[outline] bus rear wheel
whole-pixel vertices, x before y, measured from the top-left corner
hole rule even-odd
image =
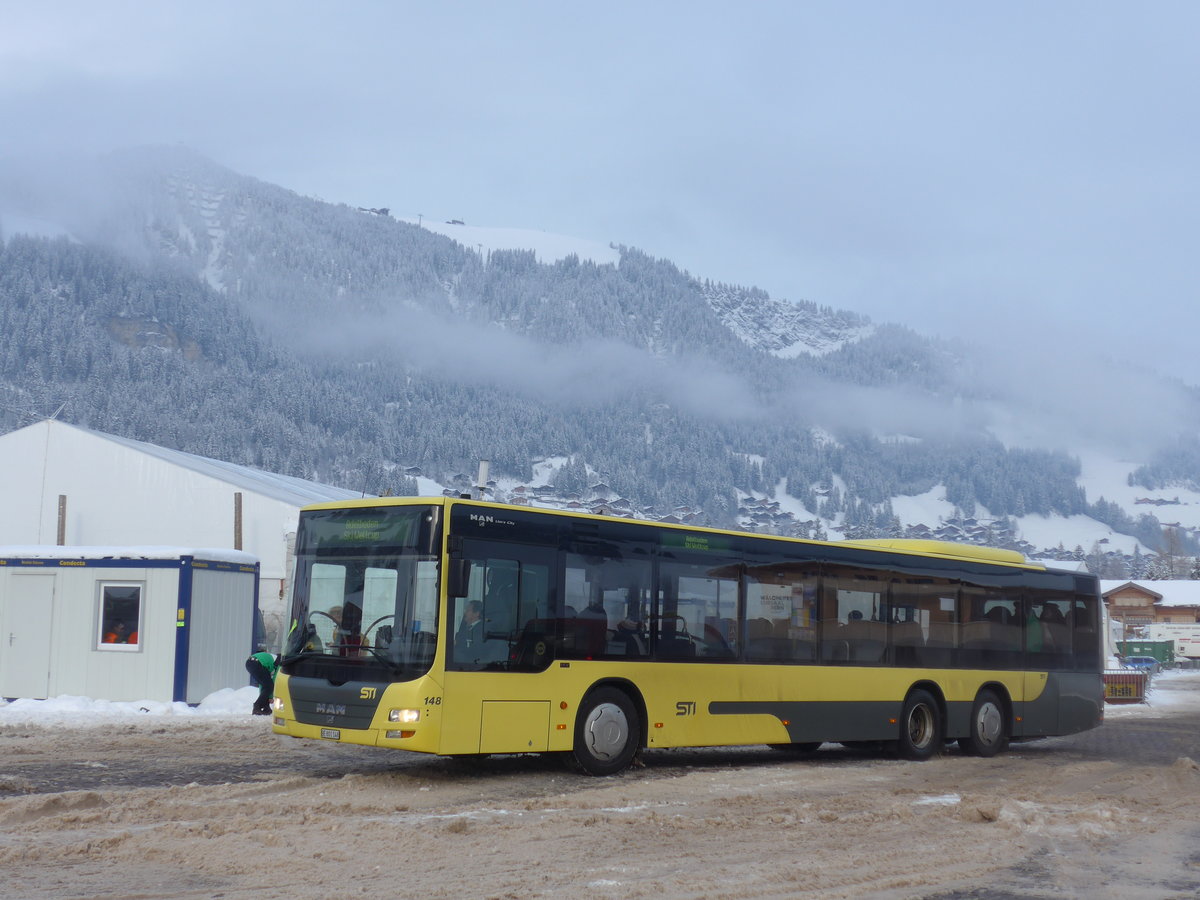
[[[977,695],[972,708],[969,735],[959,740],[960,747],[964,752],[981,757],[991,757],[1003,751],[1008,745],[1009,737],[1004,704],[996,692],[986,688]]]
[[[568,758],[574,767],[588,775],[603,776],[615,774],[629,766],[640,747],[641,733],[640,721],[633,703],[625,692],[611,687],[600,687],[588,694],[581,705],[576,721],[573,748]]]
[[[943,726],[940,708],[935,698],[927,690],[917,689],[911,692],[906,699],[901,713],[899,737],[897,747],[900,757],[912,760],[925,760],[930,758],[941,748],[943,741]]]

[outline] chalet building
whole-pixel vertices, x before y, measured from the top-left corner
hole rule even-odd
[[[1130,625],[1146,625],[1158,623],[1172,623],[1191,624],[1200,622],[1200,581],[1165,580],[1136,582],[1101,581],[1102,594],[1111,617]]]

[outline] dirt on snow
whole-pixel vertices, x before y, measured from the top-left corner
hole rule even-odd
[[[938,898],[1171,898],[1200,896],[1200,672],[1161,676],[1152,707],[1109,708],[1106,725],[1086,734],[1019,744],[994,759],[969,758],[954,748],[924,764],[830,744],[802,759],[761,747],[651,752],[621,777],[593,778],[570,773],[554,758],[504,757],[468,762],[274,736],[263,717],[132,717],[74,725],[0,724],[0,892],[6,900],[81,898],[194,898],[319,900],[360,897],[500,898]]]

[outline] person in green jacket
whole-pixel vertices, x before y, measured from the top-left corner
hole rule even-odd
[[[274,677],[278,667],[278,657],[266,651],[260,651],[251,655],[246,661],[245,666],[252,680],[259,688],[259,695],[253,706],[253,715],[269,715],[271,711],[271,702],[273,694]]]

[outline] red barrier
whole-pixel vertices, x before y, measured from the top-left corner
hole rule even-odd
[[[1105,687],[1105,699],[1107,703],[1138,703],[1145,702],[1147,689],[1149,681],[1149,673],[1143,671],[1123,670],[1109,670],[1102,673]]]

